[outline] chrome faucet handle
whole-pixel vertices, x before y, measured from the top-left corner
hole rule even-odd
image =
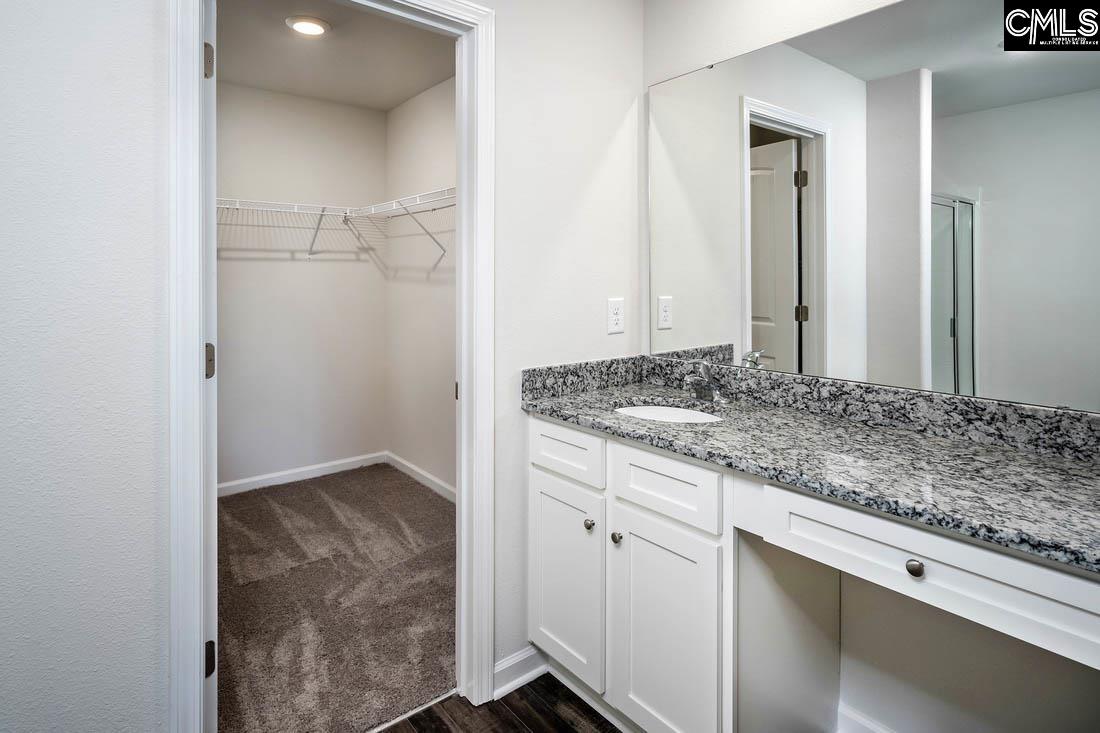
[[[709,388],[709,380],[703,376],[693,371],[683,377],[683,388],[687,391],[692,392],[697,399],[704,399]]]
[[[710,363],[703,359],[695,359],[688,362],[693,370],[684,377],[684,388],[693,391],[696,399],[708,399],[720,405],[729,402],[721,393],[720,385],[714,375]],[[698,366],[698,372],[694,371]]]
[[[741,367],[760,368],[759,360],[761,355],[767,350],[764,346],[762,348],[746,352],[741,359]]]
[[[693,371],[684,376],[683,381],[685,386],[703,385],[707,384],[707,380],[701,375]]]

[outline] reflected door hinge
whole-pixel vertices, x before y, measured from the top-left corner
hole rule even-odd
[[[454,387],[454,389],[455,401],[459,400],[459,384],[456,380]]]
[[[953,339],[956,338],[956,319],[953,317],[949,317],[949,337]]]
[[[796,322],[805,322],[809,321],[809,309],[808,305],[796,305],[794,309]]]
[[[214,345],[210,343],[205,343],[205,378],[208,379],[212,378],[215,374],[216,368],[216,350]]]
[[[212,640],[205,641],[205,677],[209,678],[216,671],[216,642]]]
[[[794,173],[794,187],[799,188],[808,186],[808,171],[804,170],[796,170]]]
[[[213,77],[214,71],[214,61],[215,57],[214,52],[214,48],[212,44],[207,41],[204,45],[204,79],[209,79]]]

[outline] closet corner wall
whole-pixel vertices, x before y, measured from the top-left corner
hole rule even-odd
[[[455,349],[454,208],[422,206],[417,217],[395,217],[388,222],[384,240],[371,242],[385,265],[369,258],[306,258],[288,254],[219,251],[218,299],[219,363],[219,493],[233,492],[223,485],[276,473],[270,484],[294,479],[304,469],[334,462],[337,471],[366,456],[387,457],[421,471],[447,488],[455,485]],[[452,77],[386,112],[222,82],[218,83],[218,196],[262,201],[316,202],[354,208],[456,185],[454,81]],[[332,231],[306,232],[311,216],[275,213],[285,226],[263,231],[266,238],[336,237],[341,217],[330,217]]]
[[[386,286],[387,342],[388,450],[397,457],[420,468],[448,486],[456,486],[457,405],[454,399],[458,319],[456,293],[455,209],[451,207],[426,215],[425,222],[439,233],[446,252],[430,278],[417,268],[434,259],[435,250],[414,221],[404,218],[390,222],[390,264],[398,269]],[[386,199],[396,199],[416,192],[454,186],[457,179],[455,123],[455,81],[453,77],[426,90],[387,113],[386,162]],[[449,410],[440,415],[440,404],[449,404]]]

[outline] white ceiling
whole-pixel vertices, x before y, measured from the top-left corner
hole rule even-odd
[[[1003,0],[904,0],[904,1],[786,42],[791,46],[864,80],[878,79],[922,67],[932,70],[933,115],[942,117],[1100,88],[1100,53],[1080,52],[1005,52],[997,46],[1003,39]]]
[[[218,0],[217,72],[219,79],[239,84],[386,111],[454,75],[455,44],[454,39],[393,20],[340,0]],[[332,30],[320,37],[307,37],[290,30],[284,21],[290,15],[309,15],[330,22]]]

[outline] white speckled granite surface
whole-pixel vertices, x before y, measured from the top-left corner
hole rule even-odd
[[[844,418],[740,400],[722,407],[688,398],[680,388],[623,382],[619,373],[618,385],[593,381],[594,390],[570,393],[526,393],[523,406],[527,411],[705,461],[939,529],[1069,566],[1073,571],[1100,574],[1100,463],[939,437],[903,429],[869,425]],[[723,416],[723,422],[704,424],[671,424],[631,418],[614,412],[615,408],[636,404],[667,404],[701,409]]]
[[[792,408],[817,414],[841,417],[870,425],[901,428],[955,440],[965,440],[1075,459],[1094,460],[1100,456],[1100,414],[1068,409],[1061,409],[804,375],[790,374],[762,369],[748,369],[712,362],[712,373],[726,396],[763,405]],[[695,369],[691,363],[684,360],[652,357],[643,362],[643,382],[674,387],[682,386],[684,375]]]

